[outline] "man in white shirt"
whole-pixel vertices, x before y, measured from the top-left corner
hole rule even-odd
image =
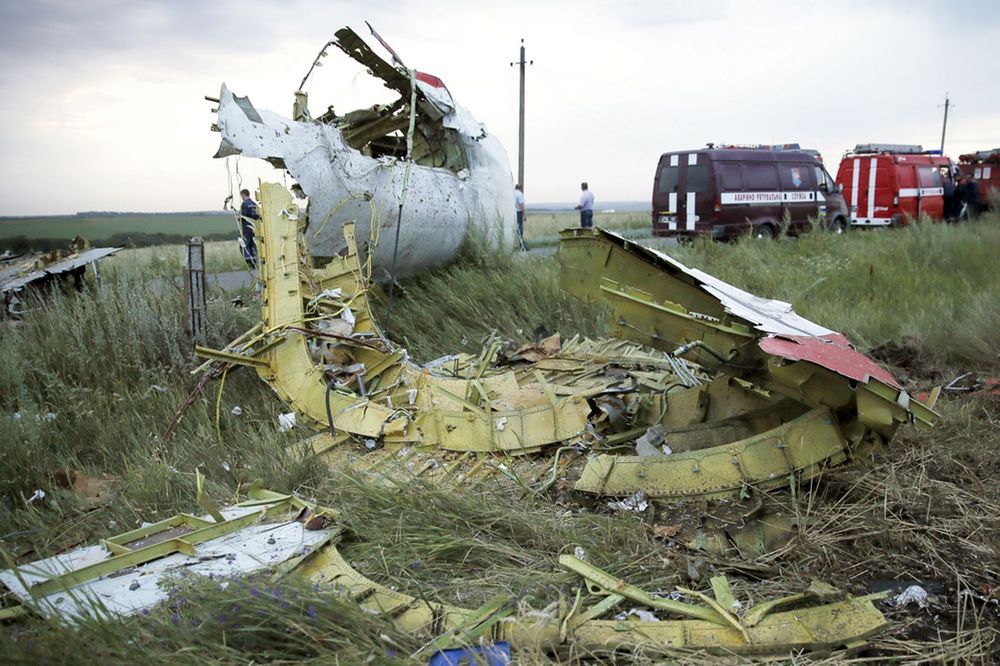
[[[523,226],[526,214],[525,198],[523,192],[522,184],[515,184],[515,207],[518,231],[518,236],[520,249],[525,250],[523,235]]]
[[[579,203],[575,208],[580,211],[580,226],[584,228],[590,228],[593,224],[593,211],[594,197],[593,193],[589,190],[587,181],[580,184],[582,192],[580,198]]]

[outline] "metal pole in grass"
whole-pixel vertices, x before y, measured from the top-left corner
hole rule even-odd
[[[187,240],[184,270],[185,309],[187,332],[194,343],[203,341],[205,328],[206,298],[204,240],[200,237],[194,237]]]
[[[390,336],[392,307],[394,296],[394,289],[396,278],[396,272],[403,208],[408,188],[408,181],[412,165],[413,139],[415,124],[416,85],[415,70],[409,69],[409,73],[411,89],[409,125],[406,140],[406,167],[404,173],[401,193],[399,202],[392,260],[390,272],[390,279],[384,330],[384,334],[387,338]],[[374,252],[374,247],[369,250]]]

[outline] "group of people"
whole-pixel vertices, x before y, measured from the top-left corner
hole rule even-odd
[[[978,184],[971,175],[959,173],[955,176],[942,169],[944,207],[943,216],[946,221],[970,220],[977,217],[981,206],[981,202]]]
[[[580,227],[589,228],[593,226],[593,208],[595,200],[594,195],[590,190],[587,182],[581,182],[581,194],[578,205],[574,209],[580,212]],[[521,250],[525,249],[523,232],[526,215],[526,205],[522,186],[519,182],[515,187],[515,210],[517,223],[518,239]]]

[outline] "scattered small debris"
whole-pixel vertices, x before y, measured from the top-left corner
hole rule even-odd
[[[898,607],[916,603],[922,609],[928,608],[928,592],[922,587],[918,585],[911,585],[898,595],[892,599],[892,604]]]
[[[649,504],[643,491],[636,491],[633,495],[618,501],[607,502],[610,508],[624,511],[643,512],[648,509]]]
[[[279,432],[285,432],[291,430],[296,424],[296,414],[293,412],[278,415],[278,428]]]

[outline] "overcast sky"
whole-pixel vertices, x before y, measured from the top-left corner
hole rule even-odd
[[[655,164],[663,151],[701,147],[707,142],[756,143],[796,142],[820,150],[834,175],[842,152],[860,142],[918,143],[938,148],[946,90],[956,105],[950,113],[946,151],[949,155],[1000,146],[1000,63],[993,52],[1000,41],[1000,3],[993,1],[845,0],[841,1],[627,0],[556,2],[512,0],[493,8],[464,0],[389,2],[337,2],[332,0],[232,1],[6,0],[0,4],[0,215],[71,213],[82,210],[176,211],[218,209],[230,189],[225,162],[212,159],[219,137],[208,129],[214,117],[204,95],[216,95],[222,82],[257,105],[290,115],[293,92],[320,46],[345,24],[367,37],[366,18],[410,66],[442,77],[457,100],[502,140],[516,172],[518,79],[513,62],[522,36],[529,52],[525,194],[530,202],[569,202],[577,197],[579,181],[588,180],[599,201],[649,199]],[[345,55],[333,50],[307,86],[314,111],[332,104],[340,113],[392,98]],[[277,173],[253,160],[239,160],[239,171],[245,185]]]

